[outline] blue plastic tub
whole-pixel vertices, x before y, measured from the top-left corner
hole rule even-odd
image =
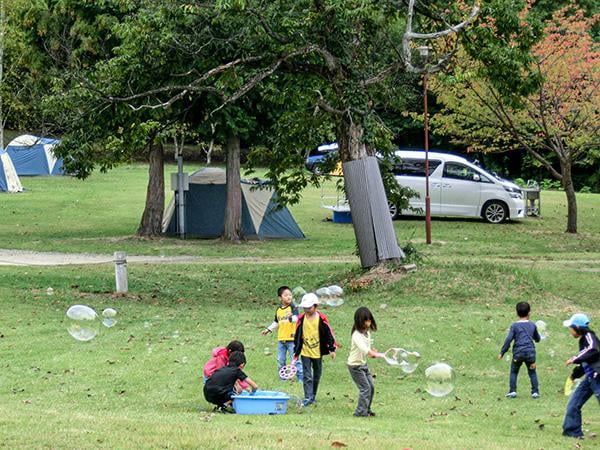
[[[287,404],[290,396],[283,392],[271,391],[259,391],[252,393],[244,392],[238,395],[233,395],[233,407],[237,414],[266,414],[270,415],[279,414],[285,414],[287,411]]]
[[[351,212],[349,211],[333,211],[333,215],[332,220],[335,223],[352,223],[352,219]]]

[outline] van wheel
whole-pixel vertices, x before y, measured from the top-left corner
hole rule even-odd
[[[388,207],[390,215],[393,221],[399,217],[399,209],[396,205],[391,202],[388,202]]]
[[[503,222],[508,219],[508,210],[505,204],[501,202],[497,201],[490,201],[484,205],[482,213],[483,218],[489,223],[498,224]]]

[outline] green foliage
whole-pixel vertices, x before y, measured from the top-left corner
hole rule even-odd
[[[405,255],[405,262],[410,263],[419,264],[423,262],[424,256],[421,250],[410,240],[406,244],[401,247]]]
[[[562,188],[561,182],[557,180],[549,179],[543,179],[539,184],[541,189],[548,190],[561,190]]]

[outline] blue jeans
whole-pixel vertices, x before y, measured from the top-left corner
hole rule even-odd
[[[287,357],[288,353],[291,361],[294,355],[294,349],[295,349],[293,341],[278,341],[277,349],[277,353],[278,373],[282,367],[286,365]],[[297,368],[296,376],[299,382],[303,380],[303,375],[302,364],[300,360],[297,360],[295,364],[296,370]]]
[[[582,423],[581,410],[583,406],[592,395],[595,395],[600,404],[600,375],[597,375],[593,378],[586,376],[572,394],[568,403],[563,424],[563,435],[573,437],[580,437],[584,436],[582,429]]]
[[[309,357],[301,356],[303,371],[303,389],[304,387],[305,404],[309,404],[314,403],[318,388],[322,372],[322,358],[315,359]]]
[[[539,388],[536,369],[530,367],[535,364],[535,356],[531,355],[527,355],[521,356],[517,355],[513,355],[511,362],[511,366],[509,384],[509,392],[517,392],[517,379],[520,368],[523,363],[526,365],[531,384],[531,393],[539,393]]]

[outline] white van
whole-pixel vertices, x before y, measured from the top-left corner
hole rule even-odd
[[[516,184],[493,175],[464,158],[456,155],[429,151],[429,175],[431,206],[431,215],[438,216],[481,217],[488,222],[497,224],[507,220],[525,217],[525,204],[522,191]],[[404,210],[400,211],[391,204],[390,209],[391,216],[406,215],[423,215],[425,211],[425,151],[401,151],[394,152],[401,162],[394,167],[395,178],[400,185],[413,189],[420,197],[410,199],[409,205],[421,211]]]

